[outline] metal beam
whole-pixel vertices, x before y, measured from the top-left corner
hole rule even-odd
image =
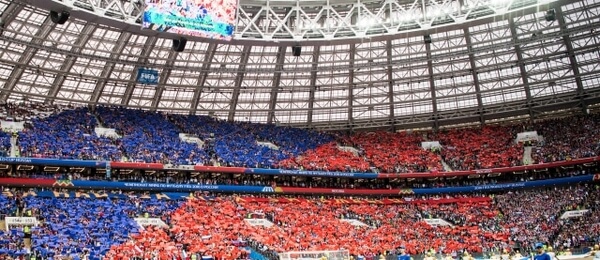
[[[199,77],[196,89],[195,88],[194,95],[192,101],[190,113],[192,115],[196,114],[197,110],[197,107],[199,103],[200,96],[204,87],[206,80],[208,76],[209,72],[217,47],[218,43],[210,43],[208,46],[207,51],[204,57],[203,63],[201,67],[200,77]]]
[[[390,104],[389,119],[391,127],[391,130],[395,132],[396,130],[394,120],[395,122],[394,95],[394,83],[392,61],[392,47],[391,49],[392,41],[387,39],[386,43],[387,63],[388,63],[386,71],[388,78],[388,89],[389,87],[388,96],[388,101]]]
[[[30,64],[33,58],[39,49],[37,48],[28,46],[25,50],[21,56],[18,61],[19,65],[16,66],[11,73],[3,89],[4,90],[0,96],[0,101],[6,102],[9,96],[9,94],[14,88],[21,78],[24,72],[26,67],[30,67]],[[41,45],[51,32],[55,28],[56,24],[52,22],[48,15],[43,22],[40,29],[32,38],[30,42],[34,45]],[[14,12],[18,11],[15,8]],[[12,19],[15,20],[14,16]]]
[[[1,19],[4,24],[4,27],[7,28],[11,22],[15,20],[19,13],[24,9],[25,5],[26,4],[19,1],[11,1],[10,3],[0,16]]]
[[[156,110],[159,104],[163,92],[166,87],[166,84],[171,74],[173,69],[172,67],[174,64],[178,56],[179,52],[177,52],[173,50],[170,50],[168,58],[160,74],[157,89],[155,93],[155,95],[152,101],[151,111],[155,111]]]
[[[112,61],[106,62],[103,69],[100,77],[101,79],[97,81],[92,97],[92,101],[95,105],[99,100],[101,95],[108,81],[108,79],[112,73],[117,63],[116,64],[115,60],[117,60],[124,50],[132,36],[132,34],[128,32],[123,32],[119,37],[115,46],[114,46],[110,55],[110,59],[114,61]]]
[[[148,61],[154,47],[158,40],[158,37],[148,37],[145,43],[141,53],[136,63],[148,64]],[[124,98],[122,100],[121,105],[128,105],[135,87],[136,83],[136,78],[138,70],[141,66],[134,66],[133,70],[132,72],[124,94]]]
[[[575,81],[577,86],[577,93],[581,103],[582,112],[587,114],[587,105],[585,101],[585,91],[583,87],[583,82],[582,82],[578,64],[573,48],[572,41],[571,43],[570,34],[566,33],[568,29],[566,23],[564,16],[563,17],[562,7],[556,7],[555,10],[555,16],[558,22],[561,32],[563,41],[566,47],[572,70],[575,77]]]
[[[435,85],[434,80],[431,49],[431,44],[429,43],[425,43],[426,47],[427,63],[429,78],[430,87],[432,102],[432,111],[433,111],[432,115],[434,123],[433,128],[437,131],[439,127],[438,116],[437,102]]]
[[[275,107],[277,102],[277,98],[279,91],[280,84],[283,67],[285,60],[286,50],[287,50],[286,46],[279,46],[276,58],[276,64],[273,81],[273,84],[271,92],[269,108],[267,120],[267,124],[272,124],[275,112]]]
[[[45,103],[49,104],[53,103],[54,99],[57,95],[61,87],[66,80],[66,76],[73,66],[78,58],[77,54],[81,53],[85,45],[91,37],[94,31],[98,27],[88,22],[84,27],[79,35],[79,36],[71,48],[69,52],[76,55],[67,55],[65,60],[60,68],[61,74],[56,76],[53,82],[47,98],[45,99]]]
[[[312,121],[314,105],[315,97],[315,93],[317,86],[316,87],[317,77],[317,71],[319,62],[320,50],[320,46],[316,45],[318,46],[314,46],[312,63],[310,77],[310,85],[308,105],[307,123],[309,127],[309,128],[313,126],[313,119]]]
[[[475,59],[473,52],[469,51],[469,58],[471,70],[474,86],[476,91],[476,95],[478,107],[480,121],[483,125],[485,123],[484,112],[480,87],[478,76]],[[469,50],[472,48],[472,43],[471,41],[469,28],[464,28],[463,30],[464,32],[465,42]]]
[[[526,96],[526,102],[529,113],[530,120],[534,120],[535,115],[533,109],[533,101],[529,84],[527,72],[523,58],[520,44],[515,44],[514,46],[517,57],[518,63],[523,84]],[[509,26],[512,37],[513,42],[518,43],[519,41],[516,30],[516,26],[513,18],[512,17],[508,19],[509,23]]]
[[[355,90],[354,81],[354,68],[356,49],[356,45],[354,44],[350,44],[349,53],[349,65],[348,78],[349,76],[348,85],[348,122],[349,130],[352,131],[354,126],[353,123],[353,114],[354,88]]]
[[[245,74],[246,67],[250,54],[251,46],[245,45],[242,52],[240,59],[240,63],[238,68],[237,75],[235,79],[233,92],[230,104],[230,108],[228,118],[229,121],[234,121],[235,113],[237,105],[241,87]]]

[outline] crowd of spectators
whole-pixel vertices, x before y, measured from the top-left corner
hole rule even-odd
[[[278,162],[290,157],[299,155],[306,151],[317,147],[332,140],[332,135],[295,128],[260,124],[236,122],[228,122],[205,116],[193,116],[171,115],[170,119],[177,125],[182,132],[195,135],[205,142],[204,147],[211,156],[212,160],[223,166],[266,168],[274,168]],[[271,147],[260,143],[269,143],[275,146]]]
[[[545,163],[559,161],[565,161],[573,159],[597,156],[600,154],[600,115],[596,114],[590,114],[592,115],[575,116],[567,118],[553,119],[541,121],[533,124],[532,129],[537,131],[542,137],[541,141],[536,143],[532,155],[533,163]]]
[[[594,245],[600,243],[600,186],[593,186],[588,190],[584,200],[575,210],[589,210],[586,213],[578,217],[567,218],[561,219],[561,230],[554,240],[554,248],[565,248],[587,246]]]
[[[163,113],[111,107],[96,107],[96,113],[102,124],[106,127],[115,129],[122,137],[120,140],[121,147],[129,160],[137,162],[156,162],[183,165],[205,164],[208,158],[204,150],[196,144],[185,142],[179,138],[179,132],[176,126],[171,123]]]
[[[30,102],[21,102],[17,103],[5,103],[0,105],[0,120],[15,122],[29,121],[35,118],[42,118],[65,109],[72,108],[56,105],[52,105],[44,103]]]
[[[524,125],[504,126],[484,126],[476,128],[441,130],[437,132],[399,132],[395,133],[379,132],[344,134],[332,134],[280,126],[239,122],[229,122],[205,116],[173,115],[155,112],[113,107],[98,107],[91,111],[86,108],[55,109],[60,112],[47,116],[33,117],[27,122],[25,131],[19,134],[20,156],[78,159],[149,162],[181,165],[192,164],[264,168],[357,172],[383,172],[387,173],[428,172],[455,170],[472,170],[523,165],[523,144],[515,142],[516,134],[525,130]],[[536,122],[526,127],[537,132],[544,138],[534,144],[532,155],[533,163],[542,163],[594,156],[600,151],[598,123],[598,115],[587,115]],[[97,136],[93,129],[101,124],[118,132],[122,138],[107,138]],[[181,140],[179,133],[190,134],[199,138],[201,143],[191,143]],[[421,142],[439,141],[442,147],[431,149],[422,149]],[[0,133],[0,145],[10,148],[10,136]],[[449,166],[444,168],[442,161]],[[15,108],[10,111],[22,111]]]
[[[168,223],[170,212],[180,206],[181,201],[160,201],[156,199],[142,199],[133,195],[126,199],[52,198],[29,196],[20,196],[24,193],[13,191],[0,196],[1,200],[6,202],[12,210],[10,216],[24,215],[23,212],[29,212],[40,221],[40,226],[32,228],[31,239],[31,247],[24,250],[23,241],[23,231],[22,227],[5,236],[13,238],[6,248],[0,242],[0,255],[4,254],[14,256],[21,255],[25,253],[34,255],[42,259],[63,259],[60,257],[67,257],[71,259],[99,259],[108,252],[112,245],[123,243],[127,241],[130,235],[139,233],[138,224],[132,219],[147,213],[151,216],[161,218]],[[17,214],[17,206],[21,213]],[[16,195],[10,197],[6,194]]]
[[[496,195],[462,195],[454,196],[440,195],[424,197],[405,197],[394,204],[342,202],[315,197],[294,196],[297,200],[279,201],[280,196],[228,195],[210,196],[197,194],[185,200],[167,200],[141,199],[133,193],[126,199],[53,198],[8,196],[4,193],[0,199],[15,207],[22,199],[24,211],[31,210],[42,224],[33,230],[31,252],[42,257],[57,256],[96,259],[130,259],[134,258],[183,259],[195,254],[199,260],[202,256],[211,256],[215,259],[247,259],[251,253],[243,247],[249,245],[272,260],[281,252],[348,249],[351,254],[377,257],[404,246],[410,254],[422,254],[431,251],[442,254],[501,252],[519,247],[526,254],[535,243],[542,242],[548,245],[574,247],[582,245],[572,240],[589,239],[584,242],[597,242],[599,229],[593,228],[598,221],[598,187],[591,185],[502,192]],[[0,243],[0,254],[23,255],[22,230],[0,234],[7,242]],[[150,216],[161,218],[168,227],[149,227],[140,231],[132,219],[147,212]],[[569,222],[559,220],[563,211],[583,208],[591,209],[589,215]],[[244,219],[263,215],[275,225],[268,227],[247,224]],[[440,218],[449,222],[452,226],[432,226],[423,221],[429,218]],[[357,220],[367,225],[353,225],[343,219]]]
[[[94,133],[94,127],[98,124],[95,116],[86,108],[78,108],[69,110],[39,119],[34,119],[30,122],[26,124],[24,131],[20,132],[18,138],[18,144],[20,148],[20,155],[26,157],[34,157],[55,158],[89,160],[113,160],[120,161],[122,156],[122,152],[119,148],[120,141],[98,136]]]
[[[517,166],[522,165],[523,161],[523,149],[520,143],[514,143],[519,127],[489,126],[477,128],[441,130],[440,132],[430,135],[431,139],[439,141],[442,146],[441,153],[443,160],[454,170],[471,170]]]
[[[576,187],[544,189],[531,191],[511,191],[497,196],[498,207],[502,213],[502,219],[506,226],[510,230],[512,240],[520,243],[521,247],[532,248],[535,241],[551,244],[555,239],[556,234],[561,230],[562,223],[559,217],[567,210],[575,210],[583,205],[589,196],[595,192],[594,188],[586,186],[578,186]]]

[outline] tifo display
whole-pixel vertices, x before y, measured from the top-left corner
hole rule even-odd
[[[142,24],[144,28],[165,32],[208,38],[226,40],[232,39],[236,20],[237,4],[237,0],[219,0],[215,1],[207,0],[146,0],[146,6],[144,11]]]
[[[52,259],[129,260],[135,259],[220,260],[256,259],[404,259],[407,254],[448,259],[499,258],[519,260],[530,257],[539,244],[566,254],[571,250],[586,256],[590,247],[600,242],[599,129],[597,114],[524,124],[420,132],[329,133],[254,123],[228,122],[205,116],[176,115],[114,107],[59,109],[21,124],[3,123],[12,133],[0,132],[0,144],[5,156],[0,156],[0,185],[5,188],[0,196],[0,215],[5,220],[6,232],[0,232],[0,256]],[[532,133],[525,142],[518,139],[523,132]],[[575,124],[585,127],[585,131],[568,127]],[[31,110],[18,112],[25,118]]]

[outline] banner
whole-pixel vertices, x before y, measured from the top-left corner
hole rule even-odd
[[[561,215],[560,219],[566,219],[570,218],[581,217],[585,215],[585,214],[589,212],[588,208],[583,210],[566,211],[564,214]]]
[[[136,79],[137,82],[142,84],[151,85],[157,85],[159,82],[159,73],[157,70],[153,69],[142,68],[138,68],[138,71]]]
[[[0,178],[0,185],[4,185],[20,187],[54,187],[80,189],[117,189],[122,190],[167,191],[184,191],[188,192],[197,191],[229,192],[250,193],[313,194],[354,195],[385,195],[389,196],[398,195],[412,195],[467,193],[484,191],[485,192],[503,190],[566,185],[595,181],[600,180],[600,175],[599,174],[533,181],[490,185],[436,188],[396,189],[341,189],[319,188],[282,187],[260,186],[209,185],[187,184],[157,183],[121,182],[99,181],[78,181],[46,179],[14,178]]]
[[[165,222],[158,218],[135,218],[136,223],[141,227],[149,226],[153,226],[166,227],[168,226]]]
[[[184,192],[201,191],[230,192],[253,193],[275,193],[275,188],[268,186],[245,186],[223,185],[209,185],[187,184],[159,183],[124,182],[98,181],[63,180],[45,179],[17,178],[0,178],[0,185],[4,185],[20,187],[54,187],[80,189],[106,189],[133,190],[156,191],[186,191]]]
[[[19,157],[0,157],[0,163],[12,164],[31,165],[56,166],[81,167],[89,167],[94,168],[99,167],[104,168],[107,162],[101,161],[94,161],[76,160],[54,159],[33,158]]]
[[[9,230],[9,226],[13,225],[32,226],[36,226],[39,224],[38,220],[34,217],[6,217],[5,220],[5,224],[6,230]]]
[[[564,166],[569,166],[595,162],[600,161],[600,157],[588,157],[590,158],[577,159],[566,161],[532,165],[500,168],[465,171],[442,172],[406,173],[369,173],[310,171],[271,169],[246,168],[238,167],[226,167],[204,166],[195,165],[184,169],[189,170],[193,167],[193,170],[198,172],[221,173],[276,175],[290,175],[322,177],[359,178],[365,179],[384,178],[427,178],[442,177],[465,176],[477,174],[482,174],[512,172],[518,172],[530,170],[553,168]],[[8,164],[31,165],[60,166],[98,168],[106,168],[107,161],[88,161],[53,159],[0,157],[0,163]],[[136,169],[161,170],[165,168],[163,164],[159,163],[117,162],[110,162],[109,168],[114,169]],[[386,192],[377,194],[389,194]]]
[[[236,202],[259,203],[309,203],[317,201],[321,203],[330,204],[378,204],[382,205],[403,204],[439,204],[462,203],[467,203],[472,204],[474,203],[489,202],[493,200],[489,197],[455,198],[424,199],[415,199],[411,200],[403,199],[363,199],[365,198],[357,199],[323,199],[319,200],[302,198],[287,198],[283,197],[277,198],[268,198],[246,197],[237,197]]]

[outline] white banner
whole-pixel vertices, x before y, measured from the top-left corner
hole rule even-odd
[[[559,218],[564,219],[578,217],[584,216],[589,210],[587,209],[582,210],[568,211],[567,211]]]
[[[146,226],[156,226],[165,227],[167,226],[165,222],[158,218],[135,218],[135,220],[139,226],[143,227]]]
[[[36,226],[39,224],[38,220],[34,217],[7,217],[6,216],[5,221],[6,230],[9,230],[9,226],[14,225],[32,226]]]

